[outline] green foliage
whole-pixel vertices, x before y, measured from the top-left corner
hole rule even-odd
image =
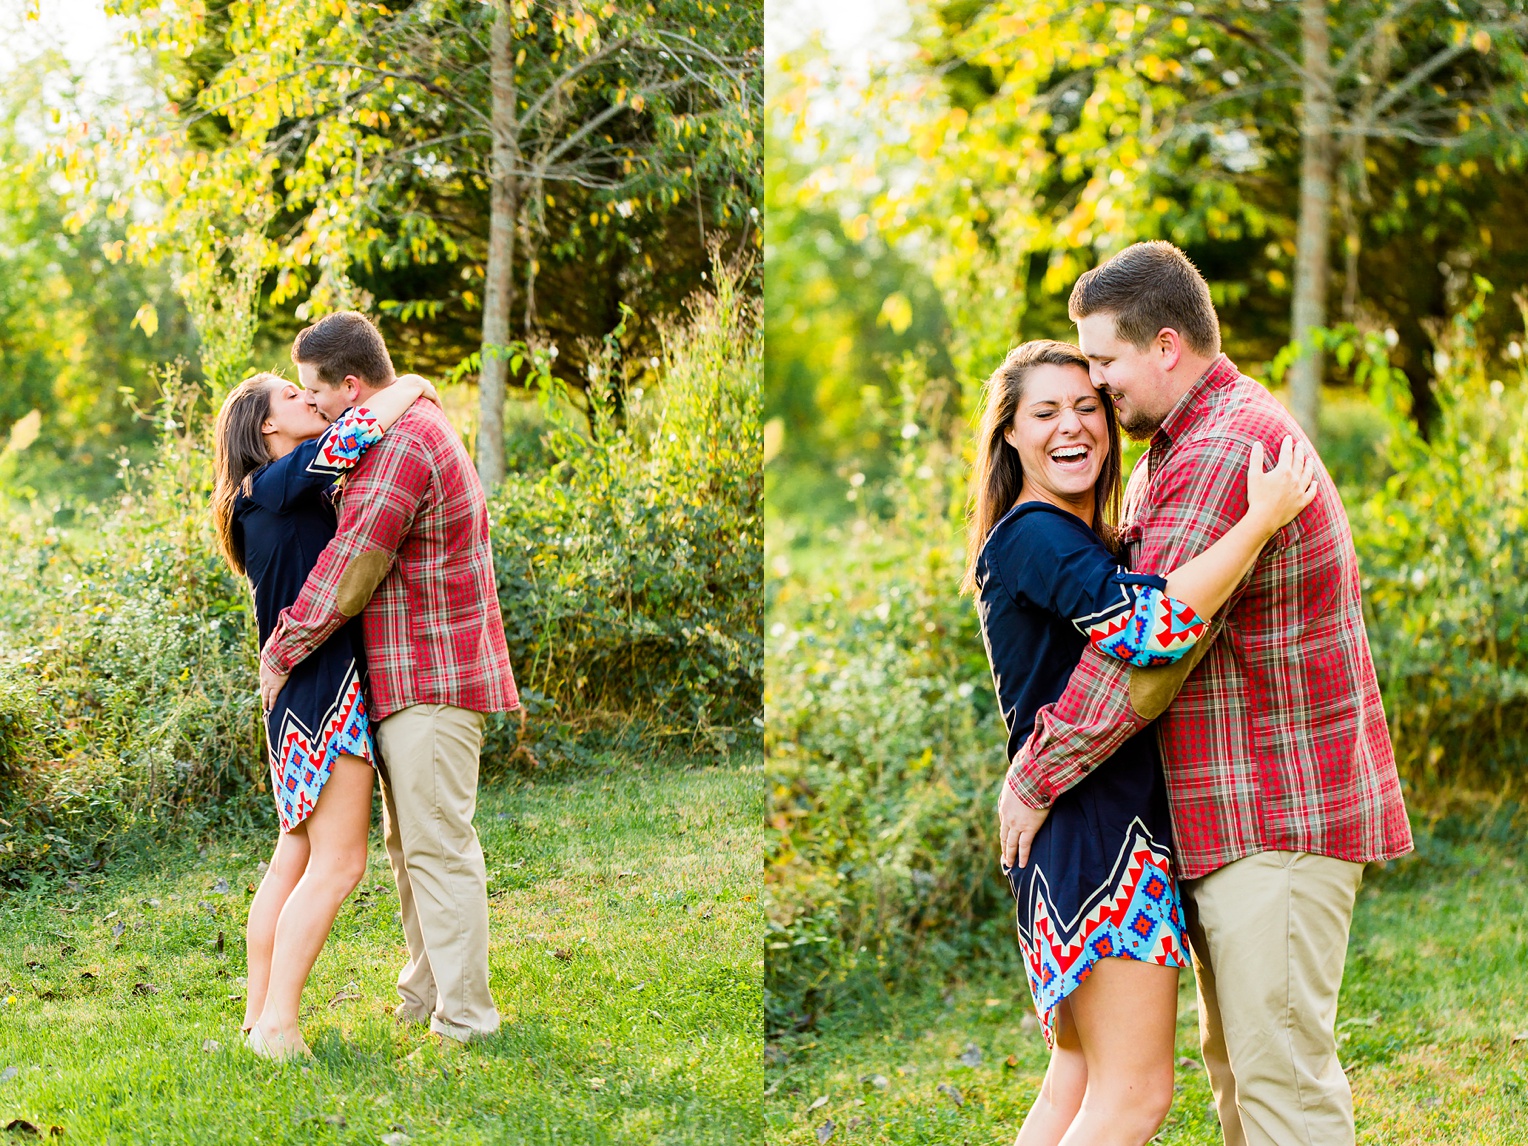
[[[1401,774],[1423,798],[1453,791],[1515,785],[1528,747],[1528,408],[1528,371],[1487,355],[1475,335],[1490,288],[1481,280],[1476,300],[1454,319],[1441,338],[1435,394],[1439,409],[1428,439],[1420,437],[1409,417],[1406,380],[1389,362],[1383,338],[1339,335],[1359,381],[1367,384],[1390,423],[1384,452],[1392,474],[1354,516],[1371,640]]]
[[[571,721],[609,712],[651,715],[672,734],[713,736],[730,743],[740,732],[752,737],[762,685],[762,341],[757,298],[742,293],[738,275],[715,264],[714,292],[696,296],[687,324],[666,327],[661,387],[653,394],[621,388],[620,327],[590,366],[591,437],[562,421],[543,439],[554,463],[543,477],[508,479],[491,505],[499,588],[517,681],[527,701]],[[617,423],[615,404],[624,394],[623,420]]]
[[[139,457],[152,451],[153,429],[136,415],[138,406],[150,399],[146,376],[152,362],[190,352],[194,342],[184,310],[177,305],[163,271],[113,262],[107,255],[124,231],[122,221],[104,215],[75,232],[68,231],[45,141],[59,133],[47,113],[77,113],[77,82],[55,55],[45,54],[16,62],[3,75],[8,97],[0,106],[0,366],[0,442],[35,411],[36,426],[0,460],[0,501],[57,500],[67,494],[99,498],[114,489],[117,458],[124,449]],[[150,325],[134,319],[144,307],[156,313]]]
[[[695,298],[689,322],[666,327],[665,359],[648,374],[660,380],[651,394],[631,393],[623,426],[601,413],[592,438],[555,423],[544,447],[556,464],[544,475],[512,475],[490,505],[502,606],[518,679],[526,691],[527,718],[495,719],[485,764],[489,772],[582,754],[580,735],[614,723],[687,745],[754,739],[761,691],[761,353],[757,296],[740,292],[739,277],[718,269],[713,292]],[[0,562],[0,881],[21,882],[29,872],[75,873],[101,861],[132,835],[215,823],[272,824],[256,691],[255,641],[247,586],[216,554],[207,507],[211,478],[207,389],[173,369],[160,374],[159,449],[151,464],[128,468],[121,496],[62,528],[44,515],[19,515],[5,522]],[[600,361],[609,376],[595,391],[611,402],[620,365],[618,330]]]
[[[683,0],[636,5],[535,0],[430,0],[398,6],[359,0],[208,4],[198,0],[114,0],[107,8],[133,17],[162,105],[129,123],[111,122],[67,151],[65,168],[86,192],[120,152],[130,156],[137,190],[160,208],[130,228],[129,252],[147,262],[178,254],[185,296],[215,305],[233,248],[253,247],[267,336],[278,342],[312,317],[347,306],[378,313],[394,345],[408,342],[416,369],[441,374],[481,346],[491,212],[507,211],[511,253],[511,330],[521,339],[561,345],[558,372],[576,394],[584,383],[584,349],[616,324],[623,300],[641,311],[627,337],[647,358],[658,345],[655,320],[680,309],[708,266],[708,234],[737,247],[758,242],[762,9],[756,4],[699,5]],[[496,18],[507,27],[510,96],[495,109],[491,79]],[[495,208],[489,186],[497,169],[508,176],[512,201]],[[101,207],[105,195],[83,200],[80,218]]]

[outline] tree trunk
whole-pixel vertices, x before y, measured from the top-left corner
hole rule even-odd
[[[1325,0],[1301,0],[1302,36],[1302,154],[1295,276],[1291,329],[1292,339],[1305,340],[1311,330],[1327,324],[1327,294],[1329,273],[1331,213],[1333,194],[1333,99],[1329,34]],[[1324,356],[1316,346],[1306,346],[1293,363],[1290,374],[1292,412],[1312,441],[1316,441],[1320,382],[1323,376]]]
[[[497,0],[491,38],[492,150],[490,173],[490,229],[483,302],[477,470],[484,489],[491,492],[504,478],[503,414],[507,387],[509,326],[513,301],[515,232],[518,210],[515,170],[515,83],[510,18],[506,0]]]

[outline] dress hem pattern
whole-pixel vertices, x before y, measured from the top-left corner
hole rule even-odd
[[[1190,966],[1181,905],[1170,852],[1156,841],[1138,817],[1130,826],[1110,880],[1085,899],[1077,917],[1065,924],[1057,920],[1043,872],[1036,872],[1033,899],[1033,917],[1026,929],[1021,914],[1018,930],[1027,968],[1030,989],[1047,1047],[1054,1047],[1055,1007],[1090,976],[1098,959],[1117,956],[1184,970]]]
[[[356,668],[352,662],[329,715],[321,723],[323,733],[317,737],[288,709],[277,742],[280,754],[273,753],[271,768],[281,832],[289,832],[309,816],[338,756],[344,754],[354,755],[374,764],[375,755],[365,697]]]

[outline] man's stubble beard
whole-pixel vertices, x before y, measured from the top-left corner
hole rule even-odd
[[[1163,420],[1139,413],[1127,420],[1121,417],[1119,424],[1122,431],[1131,441],[1140,442],[1149,441],[1160,428]]]

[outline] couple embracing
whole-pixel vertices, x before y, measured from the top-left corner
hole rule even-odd
[[[430,383],[414,375],[397,377],[382,336],[364,315],[331,314],[298,334],[291,349],[302,386],[265,372],[244,380],[225,399],[215,427],[213,518],[223,555],[251,584],[261,647],[260,694],[280,836],[249,913],[246,1045],[256,1054],[280,1060],[310,1054],[297,1025],[300,995],[341,905],[365,874],[374,772],[382,783],[384,839],[398,894],[408,958],[398,978],[397,1018],[463,1042],[496,1032],[500,1022],[488,984],[488,919],[484,857],[473,825],[484,714],[518,706],[494,581],[485,492]]]
[[[990,378],[976,452],[965,588],[974,594],[1008,737],[1009,768],[998,799],[1002,862],[1014,895],[1030,988],[1052,1058],[1016,1146],[1137,1146],[1154,1136],[1172,1102],[1178,973],[1194,968],[1201,1046],[1227,1146],[1339,1145],[1355,1141],[1351,1091],[1336,1054],[1335,1021],[1350,921],[1365,863],[1404,855],[1412,842],[1363,621],[1357,558],[1340,497],[1294,420],[1221,352],[1218,320],[1206,282],[1178,248],[1156,241],[1131,246],[1077,281],[1069,302],[1080,346],[1040,340],[1017,347]],[[1120,431],[1150,443],[1121,496]]]

